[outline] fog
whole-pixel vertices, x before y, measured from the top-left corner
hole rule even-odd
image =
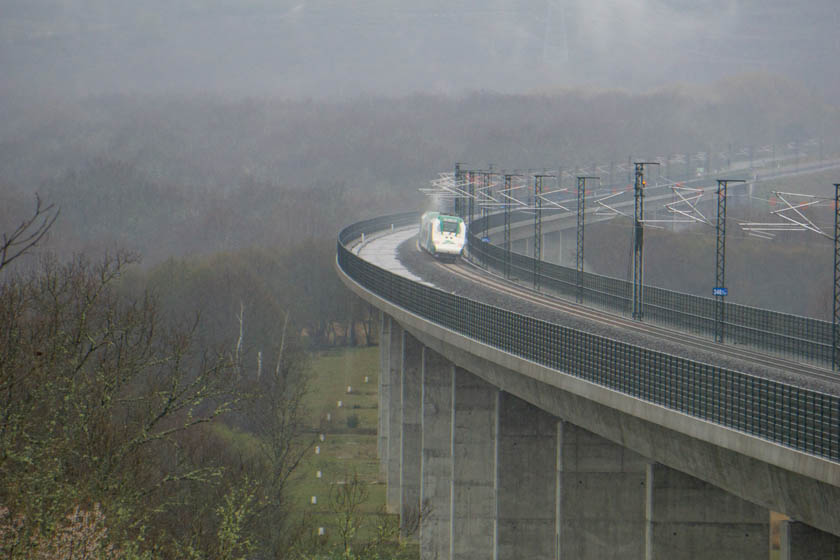
[[[63,96],[120,93],[216,93],[255,96],[339,98],[363,94],[396,95],[419,92],[452,94],[478,90],[517,93],[581,86],[642,91],[674,83],[706,83],[750,70],[782,75],[829,96],[840,84],[836,61],[840,55],[840,41],[836,33],[840,19],[840,4],[833,0],[815,0],[794,3],[787,0],[612,0],[476,1],[458,0],[417,2],[374,0],[144,0],[1,0],[0,5],[0,91],[10,94],[54,93]]]
[[[792,159],[806,142],[820,159],[840,154],[838,103],[840,3],[820,0],[797,4],[779,0],[616,0],[476,1],[294,0],[0,0],[0,232],[12,229],[31,207],[34,193],[62,209],[47,248],[65,254],[125,248],[139,252],[150,267],[166,259],[242,251],[258,247],[292,251],[315,242],[325,277],[330,276],[336,231],[353,221],[389,212],[423,208],[426,202],[417,190],[458,161],[468,167],[577,169],[680,154],[685,168],[718,168],[735,153],[751,154],[761,146]],[[826,194],[831,177],[776,185],[783,190]],[[778,304],[769,297],[751,304]]]
[[[360,347],[378,344],[378,311],[350,293],[335,274],[337,232],[365,218],[426,207],[420,188],[461,162],[464,169],[564,169],[567,189],[577,174],[601,174],[604,187],[630,193],[633,160],[663,162],[645,177],[650,182],[715,180],[732,161],[747,169],[826,165],[840,158],[839,0],[422,0],[0,0],[0,407],[5,421],[0,436],[0,548],[15,557],[59,557],[40,536],[89,536],[133,557],[347,557],[408,557],[403,523],[379,516],[383,486],[373,487],[370,510],[343,496],[375,480],[376,389],[350,392],[348,375],[375,372],[377,355]],[[836,167],[821,174],[777,176],[729,206],[728,301],[829,320],[834,272],[830,242],[817,235],[788,231],[773,240],[751,238],[734,223],[770,221],[777,190],[827,196],[839,178]],[[646,233],[646,284],[708,296],[713,284],[714,226],[703,224]],[[619,218],[587,226],[587,271],[630,280],[633,221]],[[355,538],[339,551],[321,531]],[[812,220],[830,232],[828,205]],[[352,509],[372,525],[360,528],[344,514]],[[320,357],[345,361],[334,372]],[[27,549],[18,547],[18,534],[31,538]],[[308,452],[313,445],[324,445],[322,458]],[[319,495],[318,506],[298,498]]]

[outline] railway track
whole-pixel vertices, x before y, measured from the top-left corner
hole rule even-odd
[[[626,330],[630,330],[687,347],[713,353],[733,359],[745,361],[830,385],[840,390],[840,376],[830,370],[801,363],[747,349],[741,346],[723,345],[687,333],[671,330],[655,325],[643,323],[545,294],[539,293],[490,273],[463,259],[455,263],[445,263],[435,260],[435,265],[466,281],[476,283],[494,291],[582,319]]]

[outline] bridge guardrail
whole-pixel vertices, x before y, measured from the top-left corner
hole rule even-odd
[[[800,359],[812,364],[830,367],[832,356],[832,323],[825,321],[727,302],[725,306],[724,343],[748,345],[754,348],[782,356]],[[574,299],[579,292],[584,302],[620,314],[629,315],[632,308],[632,282],[585,272],[582,277],[582,291],[578,292],[576,269],[543,261],[540,264],[540,286],[544,291]],[[715,309],[716,301],[712,298],[687,294],[646,285],[643,294],[643,307],[646,320],[711,338],[715,337]],[[469,256],[479,264],[504,274],[504,248],[480,240],[473,231],[480,232],[485,227],[481,220],[489,218],[478,218],[468,235]],[[511,251],[510,274],[522,281],[533,281],[534,259]],[[494,214],[489,226],[496,226],[499,221],[498,214]]]
[[[840,397],[742,373],[635,346],[522,315],[426,286],[373,265],[348,250],[345,245],[357,237],[397,225],[407,225],[420,216],[416,213],[382,217],[351,225],[338,235],[337,262],[343,272],[366,289],[414,314],[472,339],[542,365],[640,399],[813,455],[840,462]]]

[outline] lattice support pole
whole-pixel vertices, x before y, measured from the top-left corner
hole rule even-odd
[[[510,278],[511,256],[511,217],[510,198],[506,195],[504,203],[504,272],[506,280]],[[505,194],[509,195],[511,187],[513,175],[506,174],[505,177],[505,187],[504,185]]]
[[[585,178],[581,176],[577,176],[577,236],[576,259],[576,264],[577,302],[582,304],[583,298],[583,290],[584,246],[584,223],[585,201]]]
[[[576,260],[577,303],[583,303],[583,284],[584,262],[584,233],[585,209],[586,179],[599,179],[599,177],[585,176],[577,176],[577,237]]]
[[[484,193],[488,200],[492,200],[493,195],[492,191],[493,173],[493,166],[490,164],[490,170],[481,172],[482,178],[482,185],[484,188]],[[488,239],[490,234],[490,216],[492,213],[489,207],[485,203],[481,207],[481,215],[484,225],[484,229],[481,233],[481,239]],[[489,257],[487,254],[487,246],[482,244],[482,264],[486,269],[489,265]]]
[[[486,205],[482,205],[482,216],[483,230],[481,238],[483,240],[488,238],[489,230],[489,217],[490,213]],[[491,196],[490,189],[490,182],[491,172],[482,172],[482,185],[484,189],[483,191],[488,197]],[[488,262],[486,251],[486,246],[482,245],[483,264],[486,269]]]
[[[541,284],[542,244],[542,207],[543,179],[547,177],[555,177],[554,175],[538,174],[534,176],[535,180],[534,187],[534,208],[535,212],[534,221],[534,250],[533,254],[534,262],[533,272],[534,276],[534,290],[540,290]]]
[[[541,262],[542,254],[541,242],[542,238],[542,182],[543,176],[539,175],[535,175],[534,192],[535,193],[534,200],[535,209],[534,224],[534,244],[533,259],[534,265],[533,276],[533,284],[535,291],[540,289]]]
[[[471,228],[474,219],[474,215],[475,207],[474,209],[475,193],[475,185],[476,173],[473,171],[469,171],[467,174],[468,188],[469,197],[468,202],[468,213],[469,219],[468,224],[468,228]]]
[[[834,268],[833,277],[834,281],[833,292],[833,313],[832,336],[832,371],[837,370],[840,359],[840,339],[840,328],[837,323],[840,323],[840,183],[835,183],[835,209],[834,232]]]
[[[461,163],[456,162],[455,165],[454,177],[455,187],[459,188],[462,181],[463,175],[461,168]],[[463,200],[460,196],[456,196],[454,200],[454,213],[455,215],[463,218]]]
[[[725,335],[726,306],[725,299],[728,294],[725,282],[725,259],[726,237],[726,207],[728,182],[746,182],[742,180],[724,180],[718,180],[717,197],[716,249],[716,258],[715,281],[713,292],[715,299],[715,341],[723,344]]]
[[[635,162],[635,171],[634,192],[635,204],[634,227],[634,246],[632,304],[632,318],[639,321],[643,320],[644,261],[644,188],[646,184],[644,177],[644,165],[659,165],[658,162]]]
[[[726,230],[726,216],[727,182],[718,179],[717,198],[716,248],[716,261],[714,293],[716,299],[715,308],[715,340],[719,343],[724,343],[725,309],[725,299],[726,295],[725,280],[725,252]]]

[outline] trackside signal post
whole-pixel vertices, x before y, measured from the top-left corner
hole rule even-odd
[[[635,203],[633,281],[632,295],[633,301],[632,318],[639,321],[643,319],[644,244],[643,238],[644,232],[643,226],[644,220],[644,188],[646,184],[644,178],[644,165],[659,165],[659,162],[635,162],[635,178],[634,187]]]
[[[715,340],[719,343],[724,343],[725,311],[725,298],[728,293],[725,283],[725,253],[726,231],[726,211],[727,189],[728,183],[744,183],[744,180],[724,180],[717,180],[717,212],[716,235],[716,261],[715,284],[712,292],[716,299],[715,308]]]

